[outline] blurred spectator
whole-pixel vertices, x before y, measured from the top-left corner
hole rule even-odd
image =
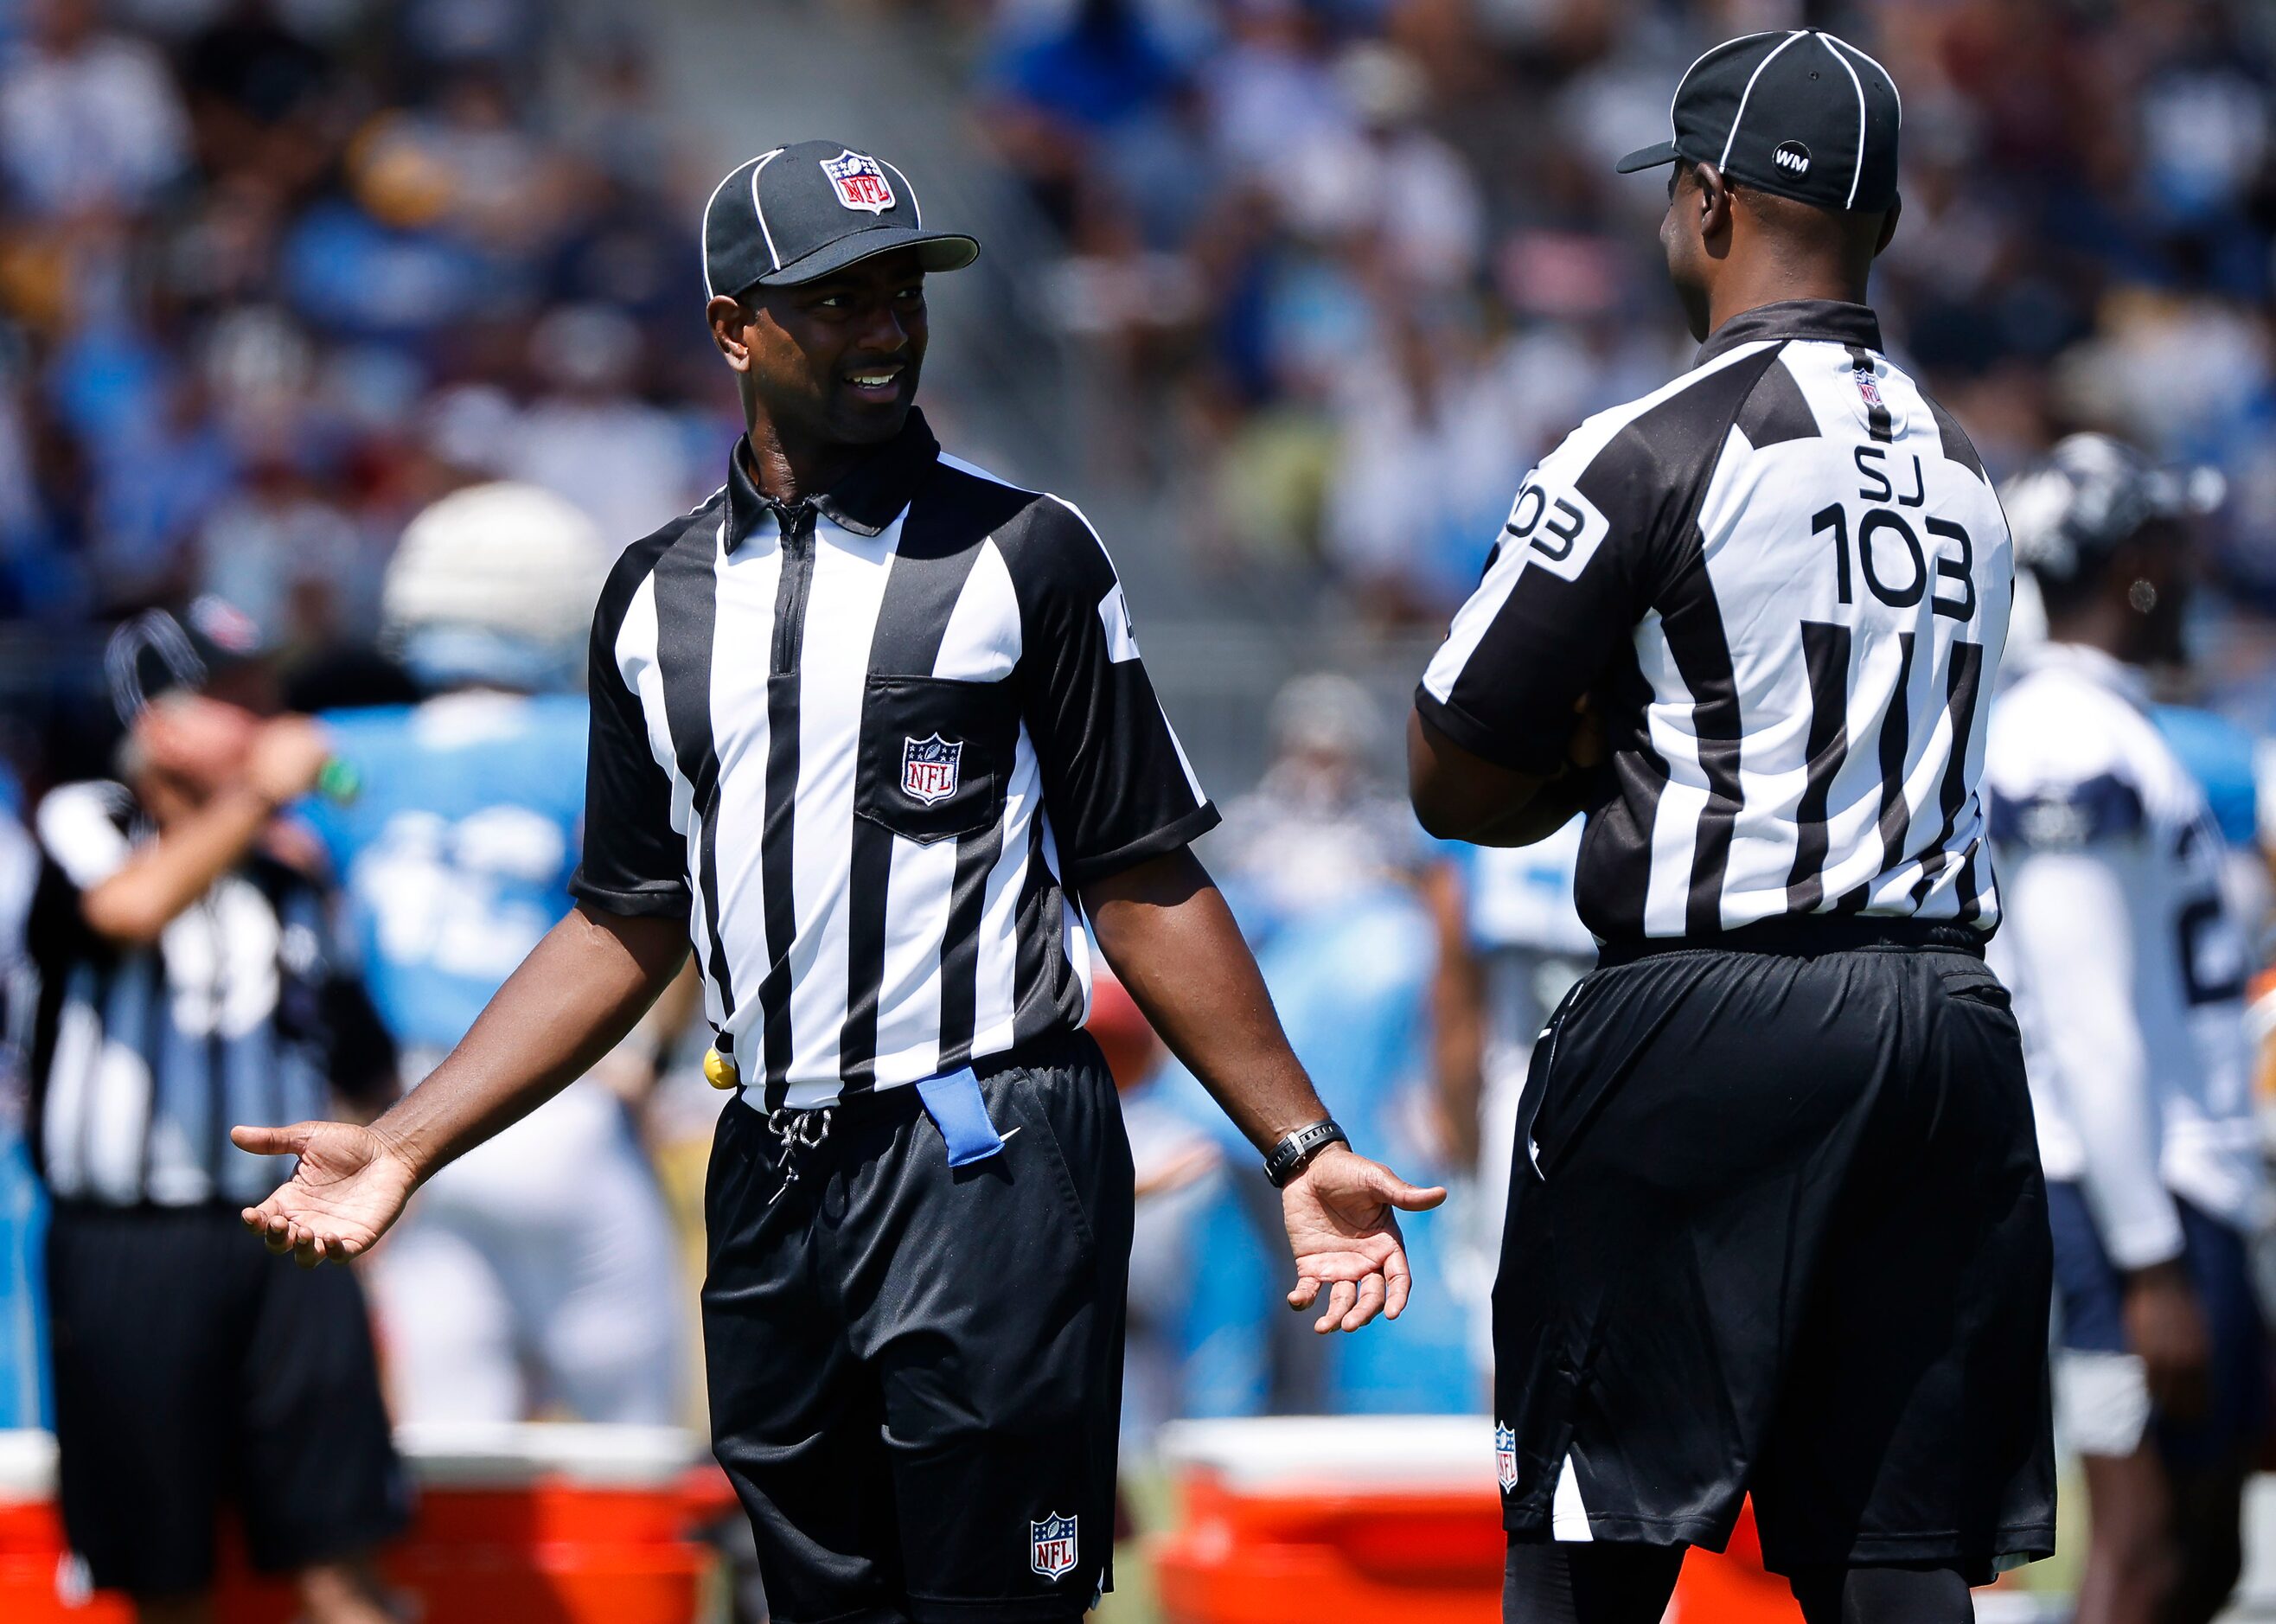
[[[0,160],[15,201],[30,213],[62,221],[140,209],[182,171],[188,156],[188,125],[179,94],[161,55],[140,40],[102,30],[97,0],[31,0],[28,32],[0,71]]]
[[[670,418],[631,392],[643,358],[640,330],[620,312],[601,305],[556,308],[535,326],[530,341],[531,368],[551,387],[532,405],[515,431],[509,463],[512,474],[559,493],[593,518],[612,543],[621,546],[687,509],[698,496],[685,440]]]
[[[1257,788],[1233,802],[1211,847],[1218,867],[1278,917],[1286,918],[1335,907],[1358,892],[1407,878],[1422,865],[1422,839],[1404,798],[1392,792],[1374,765],[1385,752],[1382,725],[1372,696],[1352,679],[1331,672],[1299,677],[1282,688],[1271,708],[1273,758]]]

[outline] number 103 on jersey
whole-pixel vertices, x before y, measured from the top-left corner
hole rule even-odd
[[[1913,493],[1902,496],[1879,464],[1885,455],[1878,447],[1860,446],[1855,456],[1861,473],[1873,482],[1860,491],[1860,504],[1832,503],[1811,516],[1812,535],[1830,536],[1835,557],[1838,597],[1842,604],[1855,603],[1859,576],[1872,596],[1893,609],[1913,609],[1928,596],[1933,613],[1964,622],[1972,621],[1977,611],[1973,543],[1964,526],[1918,512],[1909,516],[1900,509],[1923,509],[1927,498],[1918,457],[1913,458]]]

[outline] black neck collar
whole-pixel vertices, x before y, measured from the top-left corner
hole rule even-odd
[[[1704,363],[1740,345],[1763,340],[1795,339],[1834,342],[1878,353],[1883,346],[1877,315],[1865,305],[1831,300],[1789,300],[1763,305],[1730,317],[1711,334],[1697,353],[1694,366]]]
[[[785,520],[808,504],[840,527],[863,536],[877,536],[901,512],[939,455],[939,445],[920,412],[913,406],[897,436],[877,446],[827,491],[813,494],[800,503],[784,504],[760,492],[751,476],[745,454],[746,439],[739,437],[732,453],[727,490],[730,523],[727,550],[732,551],[765,514]]]

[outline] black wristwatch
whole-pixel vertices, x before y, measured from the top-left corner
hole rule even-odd
[[[1266,1178],[1277,1188],[1283,1188],[1328,1145],[1339,1142],[1350,1144],[1344,1130],[1331,1118],[1296,1130],[1282,1139],[1264,1159],[1263,1169]]]

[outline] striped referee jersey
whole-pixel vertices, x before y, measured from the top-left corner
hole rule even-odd
[[[1589,420],[1525,478],[1485,576],[1430,665],[1416,695],[1420,713],[1460,747],[1512,770],[1546,776],[1562,764],[1576,702],[1591,695],[1605,725],[1609,779],[1589,818],[1575,881],[1581,916],[1600,940],[1700,937],[1783,915],[1849,914],[1962,922],[1989,933],[1998,912],[1980,796],[1986,715],[2007,625],[2014,577],[2007,527],[1976,452],[1956,421],[1882,353],[1878,321],[1863,306],[1797,300],[1734,316],[1710,337],[1691,371],[1649,396]]]
[[[329,1116],[328,1074],[335,1005],[322,894],[298,871],[257,853],[219,879],[147,945],[109,942],[87,926],[80,907],[85,892],[119,870],[156,831],[125,785],[98,781],[61,785],[42,801],[34,823],[42,862],[26,925],[26,954],[35,981],[26,1006],[31,1097],[27,1135],[38,1170],[57,1201],[113,1206],[239,1206],[260,1200],[291,1172],[291,1158],[254,1157],[229,1142],[231,1123],[296,1120]]]
[[[688,919],[717,1045],[770,1107],[819,1107],[850,1093],[914,1082],[1078,1027],[1088,1014],[1088,937],[1068,890],[1184,846],[1217,822],[1145,675],[1112,563],[1082,515],[1058,497],[1018,488],[945,454],[914,409],[903,430],[828,493],[790,505],[763,497],[747,475],[739,443],[725,487],[702,505],[626,550],[603,591],[595,619],[584,857],[571,889],[592,907]]]

